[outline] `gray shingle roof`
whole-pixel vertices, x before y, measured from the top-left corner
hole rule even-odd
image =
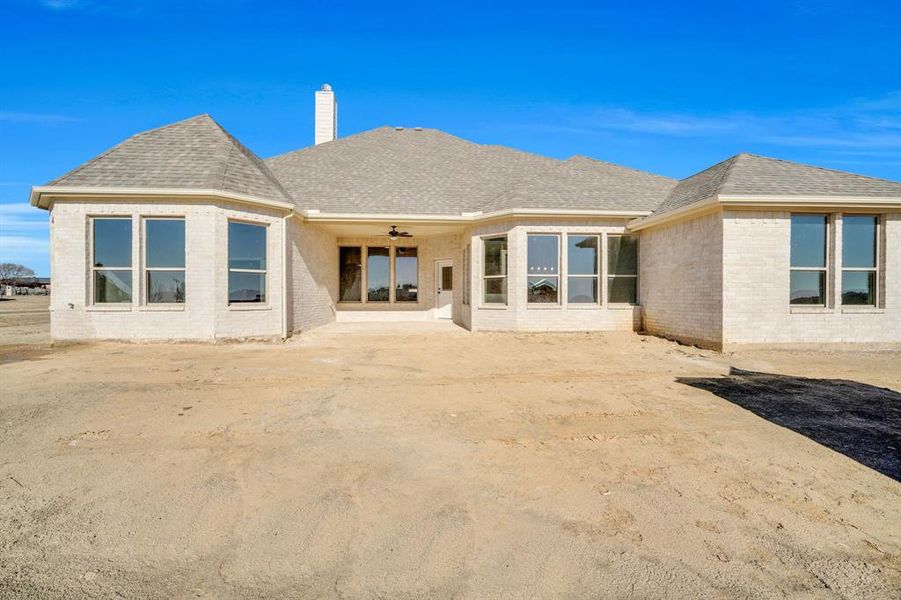
[[[743,195],[901,197],[901,183],[742,153],[678,182],[668,178],[579,156],[561,161],[501,146],[476,144],[434,129],[400,129],[384,127],[261,160],[206,114],[138,134],[47,185],[72,187],[216,189],[273,200],[292,201],[301,208],[340,213],[395,213],[434,215],[458,215],[463,212],[490,212],[513,208],[611,210],[668,212],[719,194]]]
[[[215,189],[275,200],[289,200],[288,195],[263,162],[227,132],[208,115],[201,115],[169,125],[137,134],[48,184],[52,186],[83,187]]]
[[[874,198],[901,197],[901,183],[751,154],[739,154],[679,182],[663,203],[656,209],[655,214],[667,212],[695,203],[717,194],[732,195],[822,196],[827,197],[870,197]]]
[[[575,156],[563,162],[555,164],[534,177],[515,183],[511,188],[494,199],[485,208],[485,212],[516,208],[585,209],[593,210],[652,211],[663,200],[676,184],[674,180],[654,174],[580,156]]]
[[[560,161],[499,146],[482,146],[434,129],[402,129],[383,127],[267,159],[266,163],[283,184],[301,208],[332,212],[357,213],[457,214],[480,210],[490,201],[519,181]]]

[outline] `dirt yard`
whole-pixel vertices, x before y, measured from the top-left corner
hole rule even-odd
[[[901,585],[901,425],[901,351],[764,351],[721,354],[631,334],[551,335],[474,334],[443,327],[402,327],[396,336],[381,328],[328,327],[280,344],[91,344],[50,347],[40,300],[0,302],[0,597],[253,598],[263,597],[440,598],[559,597],[898,598]]]

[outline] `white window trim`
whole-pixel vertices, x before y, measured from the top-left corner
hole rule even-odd
[[[562,292],[563,292],[562,271],[562,256],[561,245],[564,235],[560,232],[552,232],[526,231],[526,259],[525,263],[526,279],[525,291],[526,307],[529,309],[550,309],[561,308],[563,303]],[[528,245],[529,237],[555,237],[557,240],[557,255],[556,274],[548,275],[529,273],[529,258]],[[557,279],[557,302],[533,302],[529,301],[529,288],[528,281],[529,277],[544,277]]]
[[[226,298],[228,309],[237,310],[267,310],[271,308],[271,301],[269,267],[270,263],[269,250],[270,234],[269,227],[270,223],[233,218],[228,218],[226,229],[226,265],[227,269],[226,278]],[[251,269],[231,268],[229,265],[230,258],[228,255],[228,224],[235,223],[263,227],[265,232],[265,242],[264,244],[266,269]],[[229,297],[230,293],[229,288],[229,276],[230,272],[251,273],[264,274],[264,288],[265,300],[262,302],[232,302]]]
[[[565,303],[567,309],[583,310],[600,308],[604,303],[601,281],[603,265],[602,264],[604,254],[602,250],[602,245],[606,243],[603,234],[600,232],[591,233],[573,232],[567,232],[565,236],[565,243],[564,245],[566,257],[566,273],[564,279],[565,283],[565,287],[561,286],[565,295],[562,295],[562,299]],[[596,254],[596,274],[573,274],[569,272],[569,237],[576,237],[580,238],[589,237],[595,237],[598,241],[598,246]],[[569,278],[586,279],[595,279],[597,298],[595,302],[571,302],[568,297],[569,295]]]
[[[506,233],[498,235],[486,235],[480,237],[481,243],[481,273],[482,287],[479,308],[500,309],[506,309],[509,305],[509,264],[510,248],[509,235]],[[503,263],[504,271],[503,275],[485,275],[485,268],[486,264],[485,257],[485,242],[502,238],[506,241],[507,249],[506,259]],[[486,301],[487,289],[486,281],[489,279],[504,279],[505,302],[490,302]]]
[[[845,309],[880,309],[880,293],[881,287],[880,283],[881,265],[880,257],[881,251],[882,215],[869,213],[865,214],[842,214],[842,247],[845,241],[844,232],[845,216],[858,216],[875,217],[875,226],[874,267],[845,267],[843,263],[844,258],[842,255],[842,265],[839,284],[836,291],[837,303]],[[873,294],[874,304],[853,304],[845,305],[843,301],[843,280],[845,271],[850,272],[865,272],[874,274],[874,289]]]
[[[187,279],[186,275],[187,257],[187,223],[184,215],[146,215],[141,217],[141,263],[142,267],[141,280],[141,298],[140,307],[146,310],[183,310],[187,302]],[[147,267],[147,222],[153,220],[179,220],[183,222],[185,228],[184,267]],[[149,297],[150,292],[146,274],[155,271],[182,271],[185,281],[185,302],[150,302]]]
[[[134,215],[114,215],[92,215],[88,217],[89,238],[88,242],[89,246],[88,256],[89,260],[89,271],[88,300],[86,306],[99,310],[130,310],[135,302],[134,242]],[[99,220],[129,220],[132,229],[130,246],[131,262],[130,267],[96,267],[94,257],[94,223]],[[95,274],[97,270],[104,271],[131,271],[132,284],[131,289],[131,299],[126,302],[95,302]]]
[[[337,305],[352,305],[371,304],[375,306],[381,306],[397,304],[403,306],[419,306],[423,301],[421,282],[421,248],[418,243],[402,244],[389,243],[389,245],[356,243],[347,242],[338,244],[340,259],[340,248],[359,248],[361,253],[361,300],[338,300]],[[370,248],[389,248],[389,297],[388,301],[380,300],[369,300],[368,295],[369,288],[368,283],[368,260]],[[396,270],[397,248],[409,248],[416,249],[417,255],[417,299],[413,301],[396,299]],[[339,265],[338,276],[340,281],[340,263]]]
[[[609,238],[614,237],[620,238],[625,237],[635,238],[638,242],[636,252],[636,271],[640,271],[640,259],[641,245],[639,236],[634,234],[618,233],[606,234],[604,241],[604,247],[607,260],[604,263],[605,267],[604,280],[604,299],[608,307],[613,308],[623,308],[640,306],[640,290],[639,273],[633,274],[612,274],[607,267],[609,259]],[[630,278],[635,279],[636,283],[635,288],[635,302],[612,302],[609,298],[609,278]]]
[[[833,215],[826,213],[805,213],[790,213],[789,218],[789,244],[791,244],[791,217],[795,215],[817,215],[825,217],[826,232],[824,243],[824,251],[825,263],[824,267],[796,267],[789,265],[789,269],[790,273],[794,271],[821,272],[824,274],[824,289],[823,291],[824,303],[820,304],[796,304],[791,302],[791,291],[789,287],[789,306],[791,311],[802,313],[807,309],[818,309],[812,312],[822,312],[830,309],[830,274],[832,267],[831,250],[832,239]]]

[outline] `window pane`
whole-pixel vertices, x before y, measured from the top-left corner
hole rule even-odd
[[[507,299],[506,294],[506,277],[502,278],[488,278],[484,280],[485,284],[485,303],[498,303],[505,304]]]
[[[638,264],[638,238],[635,236],[608,236],[608,273],[619,275],[632,275],[637,274]]]
[[[406,248],[398,247],[395,251],[395,277],[396,283],[395,296],[395,300],[399,302],[406,301],[416,302],[418,298],[418,267],[417,248]]]
[[[851,216],[845,215],[842,220],[842,245],[843,249],[842,267],[876,267],[876,240],[877,220],[876,216]]]
[[[181,303],[185,302],[185,275],[184,271],[147,271],[147,299],[148,303]]]
[[[262,302],[266,302],[265,277],[265,273],[253,273],[229,271],[229,303]]]
[[[385,301],[389,301],[389,249],[385,247],[370,247],[368,250],[367,265],[368,301],[374,302]]]
[[[528,279],[528,296],[527,301],[531,303],[557,303],[558,299],[558,277],[540,277],[530,276]]]
[[[597,274],[598,270],[598,266],[599,236],[568,236],[568,274]]]
[[[153,219],[146,221],[146,266],[153,268],[185,268],[185,221],[180,219]]]
[[[445,266],[441,268],[441,286],[442,290],[447,291],[453,291],[453,268],[449,266]]]
[[[821,271],[791,271],[790,276],[790,304],[806,304],[825,305],[825,272]]]
[[[484,240],[484,250],[485,254],[484,261],[484,275],[506,275],[507,269],[507,237],[501,237],[499,238],[493,238]]]
[[[637,277],[608,277],[608,302],[613,303],[622,303],[637,304]]]
[[[266,270],[266,226],[234,222],[229,222],[228,233],[228,254],[229,268]]]
[[[93,219],[93,253],[94,267],[123,267],[130,268],[132,264],[132,220],[128,219]]]
[[[339,247],[339,254],[340,271],[339,278],[339,300],[347,302],[352,301],[357,302],[361,301],[362,273],[362,253],[360,247]]]
[[[826,267],[826,243],[827,217],[823,215],[808,215],[792,214],[791,219],[791,267]]]
[[[131,302],[132,296],[132,270],[96,270],[94,273],[94,303],[126,303]]]
[[[528,235],[528,274],[533,275],[547,274],[550,275],[556,275],[558,271],[558,236],[552,235]]]
[[[579,277],[570,277],[568,280],[568,286],[567,295],[569,303],[597,303],[598,298],[597,285],[597,278]]]
[[[842,304],[849,305],[866,305],[875,306],[876,302],[875,294],[876,286],[876,273],[872,271],[845,271],[842,275]]]

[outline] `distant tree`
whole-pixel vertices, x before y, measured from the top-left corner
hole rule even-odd
[[[25,266],[14,263],[0,263],[0,283],[13,283],[22,279],[35,277],[35,274],[33,270]]]

